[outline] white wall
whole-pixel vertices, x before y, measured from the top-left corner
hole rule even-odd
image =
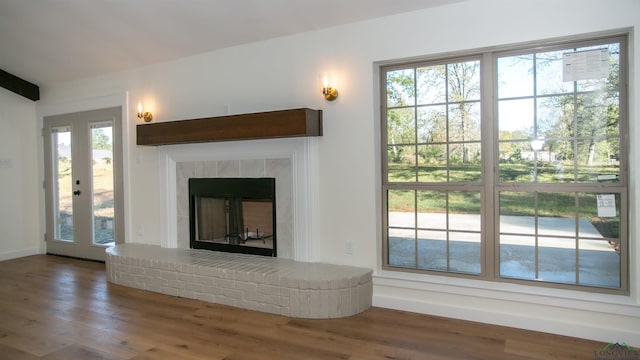
[[[40,222],[39,191],[42,187],[38,171],[38,129],[36,119],[36,104],[32,101],[0,87],[0,261],[39,253],[42,240]]]
[[[379,129],[376,63],[390,60],[438,54],[639,26],[640,3],[636,0],[470,0],[461,3],[241,46],[121,73],[64,84],[43,90],[43,106],[71,101],[80,103],[87,97],[129,93],[129,102],[143,101],[151,107],[155,121],[163,121],[223,115],[228,104],[232,114],[302,107],[324,109],[324,135],[319,141],[320,176],[319,239],[314,256],[318,261],[363,266],[376,269],[374,305],[533,329],[606,341],[622,341],[640,346],[640,312],[636,261],[640,261],[639,246],[634,242],[638,233],[638,168],[631,168],[631,229],[632,295],[628,297],[600,295],[444,278],[391,273],[380,270]],[[128,242],[159,244],[158,175],[157,149],[153,147],[136,147],[133,134],[128,141]],[[637,125],[640,81],[637,66],[640,41],[632,35],[631,112],[631,139],[640,137],[640,129]],[[325,70],[335,75],[340,96],[333,102],[325,102],[320,93],[320,76]],[[128,114],[127,133],[135,134],[136,120],[133,107]],[[637,164],[640,151],[632,141],[632,164]],[[345,241],[353,242],[353,255],[345,254]]]

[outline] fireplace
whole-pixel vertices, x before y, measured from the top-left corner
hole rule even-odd
[[[318,179],[317,139],[313,138],[289,138],[160,146],[158,150],[160,178],[159,207],[161,219],[159,233],[161,247],[190,249],[189,196],[188,182],[190,178],[255,178],[270,177],[276,179],[277,216],[277,258],[306,262],[313,261],[318,239],[316,227],[319,202]]]
[[[276,191],[275,178],[189,178],[189,214],[190,248],[261,255],[275,257],[277,253],[276,238]]]

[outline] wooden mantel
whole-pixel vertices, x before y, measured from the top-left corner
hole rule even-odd
[[[137,124],[137,145],[164,145],[222,141],[312,136],[322,136],[322,110],[316,110],[305,108],[235,115],[145,124]]]

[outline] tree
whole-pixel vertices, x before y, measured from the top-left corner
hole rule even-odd
[[[462,163],[469,163],[469,151],[466,142],[472,140],[479,140],[480,126],[478,115],[474,110],[477,103],[469,101],[475,101],[479,100],[480,90],[479,71],[479,61],[470,61],[470,62],[447,64],[447,78],[449,98],[450,102],[458,103],[454,111],[450,116],[450,121],[456,120],[459,126],[456,126],[454,122],[450,129],[457,130],[449,133],[450,140],[457,140],[461,141],[462,153]]]
[[[437,65],[417,68],[417,77],[420,81],[417,85],[419,97],[426,104],[448,103],[448,110],[443,114],[434,112],[431,118],[426,121],[430,134],[430,139],[440,139],[444,142],[454,142],[459,143],[449,149],[454,150],[460,147],[460,159],[463,164],[471,161],[467,141],[480,141],[480,119],[479,108],[480,88],[479,73],[480,61],[469,61],[467,62],[451,63],[444,65]],[[450,152],[449,157],[453,157]]]
[[[104,128],[93,128],[92,131],[92,145],[94,149],[107,150],[112,150],[112,144],[111,139],[105,132]]]
[[[577,88],[578,93],[573,96],[558,97],[558,105],[563,111],[552,131],[556,137],[571,138],[575,134],[584,140],[578,143],[576,154],[572,149],[568,150],[580,163],[591,166],[608,161],[612,157],[617,157],[619,150],[619,65],[617,57],[610,55],[610,67],[609,76],[605,79],[599,79],[585,80],[578,83]],[[617,44],[612,44],[609,53],[614,54],[618,53]]]
[[[387,140],[389,145],[391,145],[390,158],[393,162],[400,162],[405,152],[403,147],[398,147],[398,144],[415,143],[415,122],[413,118],[413,112],[406,108],[392,109],[387,111]],[[403,69],[405,70],[392,71],[387,73],[386,83],[387,93],[387,107],[400,107],[414,104],[415,100],[415,90],[414,73],[413,69]]]
[[[534,128],[529,136],[545,138],[545,146],[549,149],[553,149],[557,159],[576,161],[580,164],[591,166],[617,156],[619,144],[619,74],[618,43],[608,46],[610,67],[608,79],[600,79],[583,80],[576,82],[561,82],[562,60],[565,53],[571,49],[533,54],[533,58],[526,56],[512,56],[513,64],[527,64],[530,74],[535,74],[537,89],[537,115]],[[553,74],[558,77],[544,78]],[[574,145],[575,138],[581,139]],[[505,137],[501,132],[501,140]],[[511,138],[517,138],[514,133]],[[580,51],[586,49],[574,49]]]

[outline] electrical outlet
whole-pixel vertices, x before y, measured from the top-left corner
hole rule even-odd
[[[345,244],[345,253],[349,255],[353,254],[353,242],[351,241],[346,241]]]
[[[145,231],[145,227],[144,224],[139,224],[138,227],[137,235],[140,237],[144,236]]]

